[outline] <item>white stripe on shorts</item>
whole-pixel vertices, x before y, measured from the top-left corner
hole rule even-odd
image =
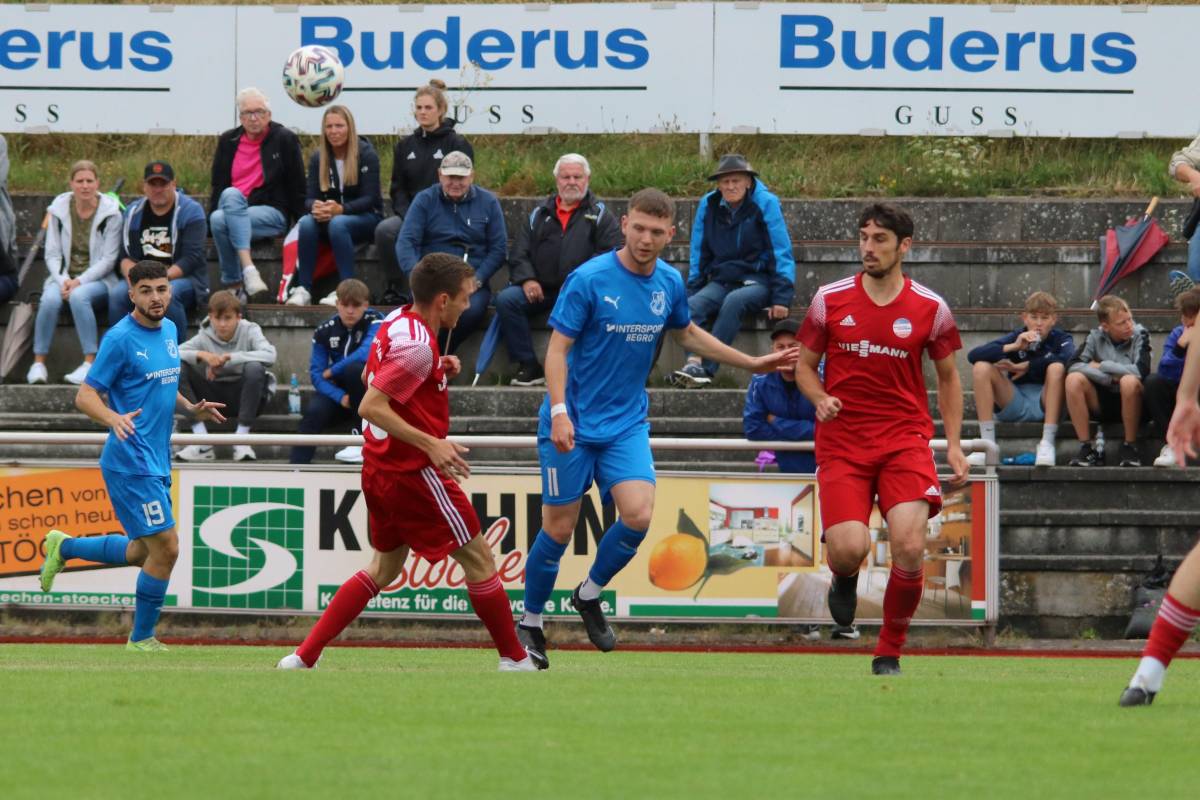
[[[451,529],[455,539],[460,545],[466,545],[472,537],[465,522],[449,497],[439,475],[430,467],[426,467],[420,471]]]

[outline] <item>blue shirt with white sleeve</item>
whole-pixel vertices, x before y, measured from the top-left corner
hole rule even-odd
[[[594,257],[569,274],[558,297],[549,321],[553,329],[575,341],[567,356],[568,370],[566,401],[569,417],[574,425],[576,442],[601,445],[618,439],[635,426],[647,423],[648,401],[645,386],[663,329],[682,329],[691,324],[684,281],[676,269],[660,259],[650,275],[639,275],[625,268],[614,251]],[[549,437],[551,428],[548,395],[539,413],[539,436]]]
[[[84,381],[101,394],[108,394],[108,406],[121,415],[141,408],[141,413],[132,420],[136,432],[123,441],[110,431],[99,464],[104,470],[135,475],[169,477],[171,470],[170,440],[177,397],[180,366],[176,328],[173,322],[164,318],[158,328],[143,327],[130,313],[109,330],[103,338],[94,363]]]

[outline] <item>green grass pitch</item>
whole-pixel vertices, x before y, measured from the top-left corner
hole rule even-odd
[[[1116,702],[1136,660],[910,656],[904,660],[904,677],[872,678],[867,655],[805,655],[552,652],[553,669],[539,674],[498,674],[494,653],[480,649],[329,649],[319,670],[303,673],[272,670],[286,648],[178,647],[159,655],[127,653],[117,646],[0,645],[0,798],[335,798],[352,797],[657,798],[1082,798],[1191,796],[1200,777],[1194,746],[1200,699],[1200,660],[1174,664],[1165,691],[1151,709],[1118,709]]]

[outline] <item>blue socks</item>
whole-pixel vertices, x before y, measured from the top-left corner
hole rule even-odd
[[[527,558],[526,565],[524,608],[526,613],[541,614],[553,590],[558,575],[560,560],[568,545],[558,543],[542,529],[538,534]]]
[[[596,558],[589,572],[589,579],[600,586],[606,586],[618,572],[626,566],[636,553],[638,547],[646,535],[646,531],[638,531],[628,527],[619,518],[605,533],[600,542]]]
[[[79,558],[99,563],[122,565],[127,564],[126,552],[129,542],[128,536],[114,534],[100,537],[75,537],[64,539],[60,548],[60,553],[63,559]]]
[[[165,597],[169,581],[155,578],[141,570],[137,578],[135,609],[133,630],[130,637],[130,641],[138,642],[153,637]]]

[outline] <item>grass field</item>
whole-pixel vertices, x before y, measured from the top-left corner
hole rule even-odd
[[[0,645],[0,798],[273,797],[781,798],[790,797],[970,798],[1183,797],[1199,775],[1192,747],[1200,698],[1200,660],[1174,664],[1165,695],[1150,709],[1118,709],[1116,701],[1134,660],[914,656],[906,659],[903,678],[870,677],[868,656],[556,652],[549,673],[496,674],[494,654],[481,649],[330,649],[317,672],[283,674],[270,669],[285,649],[242,647],[177,647],[161,657],[129,654],[116,646]]]

